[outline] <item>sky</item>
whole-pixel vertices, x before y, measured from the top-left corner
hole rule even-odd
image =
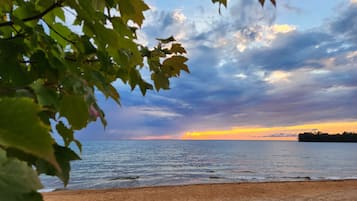
[[[301,132],[319,130],[332,133],[357,130],[357,0],[320,0],[316,1],[304,0],[277,0],[277,8],[267,3],[263,9],[257,1],[236,0],[228,2],[228,8],[221,8],[221,14],[218,13],[218,6],[208,1],[184,1],[148,0],[151,10],[145,13],[146,19],[139,34],[139,42],[152,47],[156,44],[155,38],[163,38],[173,35],[188,51],[190,74],[182,73],[180,78],[171,80],[171,90],[158,92],[150,91],[144,98],[138,89],[132,91],[119,81],[114,83],[121,95],[122,107],[98,94],[99,105],[105,110],[108,126],[104,129],[99,121],[91,124],[85,129],[78,132],[77,136],[81,139],[202,139],[243,140],[296,140],[296,135]],[[150,78],[144,71],[144,78]]]

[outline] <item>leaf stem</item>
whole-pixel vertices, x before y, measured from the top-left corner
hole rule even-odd
[[[26,22],[36,20],[41,18],[48,13],[54,9],[58,7],[61,7],[63,2],[66,0],[60,0],[56,2],[45,10],[37,15],[36,15],[22,19],[21,21]],[[15,24],[14,21],[10,21],[6,22],[0,23],[0,27],[9,26],[11,26]]]
[[[42,20],[50,29],[63,39],[68,42],[74,45],[75,45],[76,42],[73,41],[67,38],[60,33],[56,30],[48,23],[44,20]]]

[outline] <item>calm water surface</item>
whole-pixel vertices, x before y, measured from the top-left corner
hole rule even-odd
[[[77,161],[72,163],[71,181],[67,187],[69,189],[94,189],[167,185],[210,183],[247,182],[309,180],[347,179],[357,178],[357,143],[311,143],[280,141],[86,141],[83,145],[82,161]],[[55,178],[47,177],[41,177],[46,190],[63,188],[62,183]]]

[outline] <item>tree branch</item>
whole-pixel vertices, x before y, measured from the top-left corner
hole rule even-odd
[[[72,41],[64,36],[56,30],[49,24],[44,20],[42,20],[49,28],[64,40],[72,44],[76,44],[74,43],[76,42]]]
[[[84,60],[84,62],[89,63],[93,63],[100,62],[100,60],[98,59],[88,59]],[[67,56],[64,58],[68,61],[74,62],[78,62],[78,60],[74,58],[72,58],[68,56]]]
[[[19,63],[26,64],[30,64],[37,63],[29,60],[19,60]]]
[[[26,22],[39,19],[41,18],[48,13],[54,9],[58,7],[61,7],[63,2],[66,0],[60,0],[55,3],[39,14],[34,16],[28,17],[21,20],[21,21]],[[9,22],[0,23],[0,27],[9,26],[15,25],[13,21],[7,21]]]
[[[14,36],[7,38],[3,38],[3,40],[7,40],[7,41],[22,37],[26,37],[26,34],[24,33],[21,33],[17,34]]]

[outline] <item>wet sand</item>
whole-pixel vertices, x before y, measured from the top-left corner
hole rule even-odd
[[[357,180],[341,180],[339,181],[314,181],[292,182],[276,182],[254,183],[215,184],[206,184],[178,186],[151,187],[120,189],[91,190],[60,191],[43,194],[46,201],[278,201],[276,200],[285,201],[357,201]]]

